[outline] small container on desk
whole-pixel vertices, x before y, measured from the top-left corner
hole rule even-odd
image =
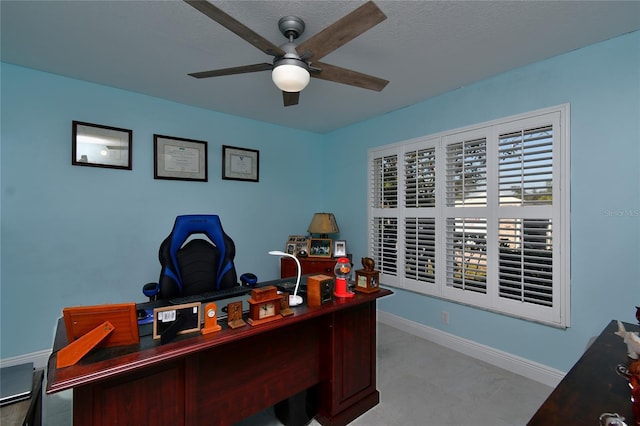
[[[357,292],[367,293],[371,293],[376,292],[380,290],[379,283],[379,271],[375,270],[368,270],[362,269],[360,270],[356,270],[356,277],[354,290]]]

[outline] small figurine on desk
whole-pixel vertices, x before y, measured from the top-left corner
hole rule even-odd
[[[363,267],[364,271],[370,272],[374,271],[375,265],[375,260],[371,258],[367,257],[363,257],[361,260]]]
[[[634,359],[638,359],[640,354],[640,338],[637,333],[633,332],[627,332],[621,321],[617,321],[618,326],[618,330],[615,334],[623,338],[624,342],[627,346],[627,354],[629,358]]]

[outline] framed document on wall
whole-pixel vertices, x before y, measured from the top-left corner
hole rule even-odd
[[[207,142],[154,134],[154,179],[184,180],[201,181],[208,181]]]
[[[222,179],[229,180],[237,180],[259,182],[259,152],[258,150],[222,145]]]

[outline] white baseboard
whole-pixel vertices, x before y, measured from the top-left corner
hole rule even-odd
[[[454,335],[404,318],[384,311],[377,311],[378,321],[416,336],[470,356],[506,370],[552,387],[557,386],[564,376],[564,372],[547,366],[470,340],[464,339]],[[51,350],[43,350],[0,360],[0,368],[24,363],[33,362],[35,368],[46,368]]]
[[[564,372],[530,360],[487,346],[454,335],[404,318],[390,313],[377,310],[378,321],[385,324],[448,348],[465,354],[503,369],[536,381],[551,387],[556,387],[564,376]]]
[[[43,351],[34,352],[0,360],[0,367],[7,367],[26,363],[33,362],[35,369],[46,368],[48,359],[51,354],[51,350],[41,350]]]

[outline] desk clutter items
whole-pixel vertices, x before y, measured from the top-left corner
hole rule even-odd
[[[356,276],[354,289],[356,292],[371,293],[379,291],[379,271],[375,270],[375,263],[374,259],[367,257],[363,257],[361,260],[363,267],[363,269],[356,270]]]
[[[618,336],[622,337],[624,342],[627,346],[627,356],[632,359],[637,360],[640,356],[640,338],[637,332],[627,332],[621,321],[617,321],[618,329],[615,333]]]
[[[307,306],[320,306],[333,300],[334,286],[334,278],[326,275],[314,275],[307,278]]]
[[[279,292],[280,296],[281,296],[280,303],[280,312],[283,317],[293,315],[293,311],[290,306],[290,301],[289,294],[285,292]]]
[[[164,307],[154,308],[153,335],[153,339],[160,339],[161,344],[169,343],[176,335],[200,331],[200,314],[201,302],[195,302],[178,305],[173,305]]]
[[[248,299],[249,307],[250,305],[248,323],[253,326],[259,325],[284,318],[283,317],[280,312],[281,305],[280,300],[282,297],[275,286],[267,286],[259,288],[253,289],[251,293],[251,297]]]
[[[630,376],[629,379],[629,386],[631,390],[631,394],[632,408],[634,414],[635,420],[635,425],[640,425],[640,359],[631,363],[629,369]]]
[[[243,313],[242,306],[242,301],[236,301],[227,304],[227,323],[230,329],[234,329],[245,326],[246,324],[242,317]]]
[[[309,240],[307,236],[301,235],[290,235],[288,238],[285,249],[286,253],[293,255],[297,257],[303,257],[303,258],[308,256],[308,250]]]
[[[354,293],[348,290],[347,283],[348,279],[351,274],[351,265],[349,259],[344,257],[338,259],[334,268],[334,273],[336,277],[336,281],[334,295],[340,298],[350,298],[354,297]]]
[[[201,330],[201,334],[208,334],[219,331],[223,328],[217,323],[218,318],[217,311],[217,306],[215,302],[210,302],[205,305],[204,311],[204,326]]]
[[[57,368],[61,368],[76,364],[84,356],[95,347],[125,346],[139,343],[139,336],[135,303],[125,303],[123,304],[113,304],[63,308],[63,315],[68,345],[57,352]]]

